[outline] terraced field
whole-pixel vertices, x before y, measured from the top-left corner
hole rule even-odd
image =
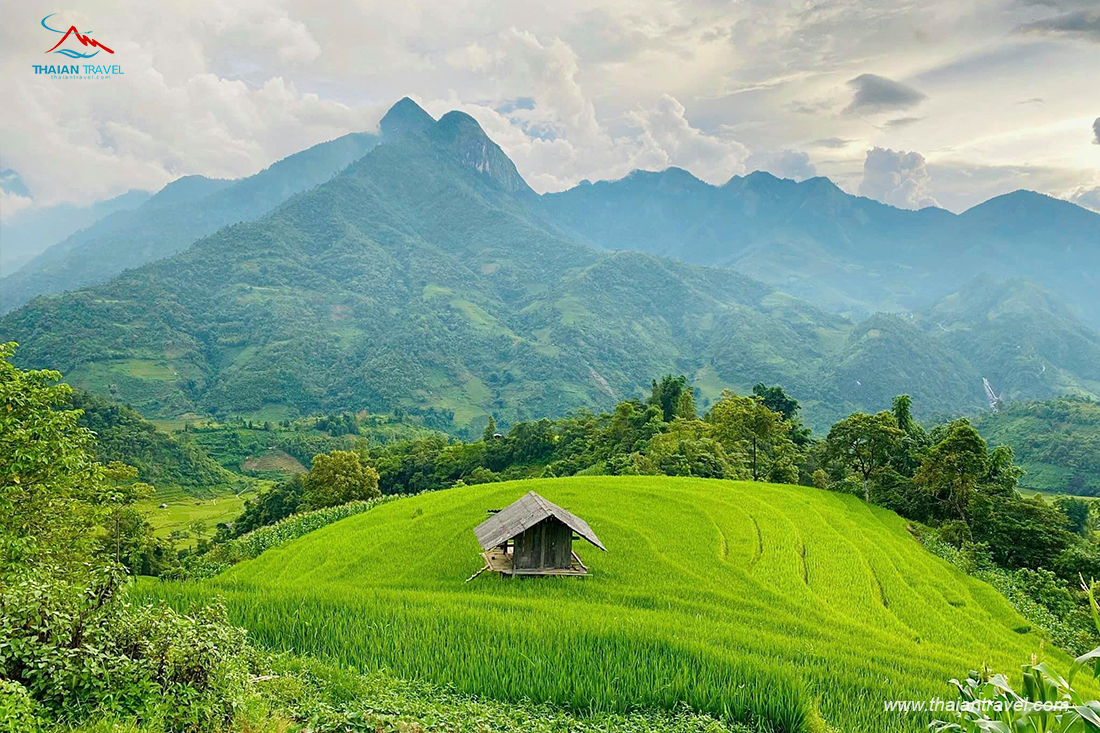
[[[404,677],[430,680],[490,698],[557,702],[577,710],[673,709],[685,702],[695,709],[777,730],[918,731],[928,722],[918,716],[884,712],[883,700],[951,697],[947,681],[985,663],[1012,673],[1033,653],[1043,654],[1042,639],[992,588],[964,575],[922,549],[898,516],[848,496],[800,487],[661,477],[603,477],[527,481],[471,486],[399,500],[321,529],[200,584],[158,584],[145,591],[183,605],[214,592],[224,595],[233,617],[265,645],[319,655],[359,669],[386,668]],[[610,550],[605,554],[583,543],[577,549],[593,574],[583,579],[504,580],[487,576],[464,582],[481,564],[472,530],[491,509],[505,506],[531,489],[585,518]],[[1045,655],[1064,670],[1069,658],[1046,644]]]

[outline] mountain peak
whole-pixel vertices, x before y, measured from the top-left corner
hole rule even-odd
[[[409,97],[404,97],[393,105],[379,123],[382,134],[389,137],[399,136],[414,131],[425,131],[435,124],[435,120],[428,113]]]
[[[531,191],[513,163],[495,142],[489,138],[475,118],[463,112],[451,111],[441,117],[432,130],[433,137],[437,142],[455,154],[461,164],[471,168],[488,177],[504,189],[511,192]]]

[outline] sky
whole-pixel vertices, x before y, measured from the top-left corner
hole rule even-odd
[[[934,205],[958,212],[998,194],[1026,187],[1100,210],[1100,3],[1095,0],[756,0],[488,2],[477,0],[318,3],[301,0],[82,1],[69,7],[27,0],[0,5],[0,95],[0,167],[19,174],[0,176],[0,215],[7,219],[33,207],[92,203],[135,188],[154,190],[185,174],[232,178],[249,175],[294,152],[348,132],[373,130],[388,107],[407,94],[437,117],[454,108],[473,114],[538,192],[563,190],[582,180],[618,179],[632,170],[678,166],[715,185],[758,168],[798,180],[824,174],[847,191],[910,209]],[[58,30],[72,25],[115,51],[81,63],[116,63],[124,73],[105,79],[54,79],[33,73],[32,64],[73,62],[46,51],[62,37],[40,25],[52,13],[47,25]]]

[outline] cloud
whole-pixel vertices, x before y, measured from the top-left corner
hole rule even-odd
[[[897,151],[876,147],[868,152],[864,164],[864,176],[859,188],[859,194],[900,208],[917,209],[939,205],[928,190],[930,181],[924,157],[916,152]]]
[[[572,186],[581,180],[618,179],[633,169],[659,170],[676,165],[711,183],[725,183],[732,175],[744,172],[749,149],[726,131],[709,132],[692,125],[683,104],[674,95],[660,94],[649,104],[637,104],[622,113],[620,129],[613,133],[598,119],[594,104],[579,83],[579,58],[570,45],[558,38],[541,38],[531,32],[510,28],[494,37],[465,47],[447,57],[448,63],[494,79],[498,93],[509,101],[492,105],[464,103],[459,97],[428,102],[428,110],[437,115],[456,107],[474,116],[512,159],[529,184],[537,191],[558,191]]]
[[[1018,30],[1025,33],[1037,33],[1053,35],[1062,35],[1100,43],[1100,11],[1093,9],[1082,9],[1057,15],[1052,17],[1031,22],[1021,25]]]
[[[845,147],[854,142],[856,140],[836,137],[817,139],[810,144],[816,147],[835,149],[840,149]]]
[[[710,183],[723,183],[736,173],[744,172],[746,159],[749,153],[745,146],[733,139],[722,139],[692,126],[686,117],[686,108],[675,98],[664,93],[653,108],[633,111],[627,116],[643,130],[640,140],[642,148],[635,157],[636,167],[649,168],[675,165],[686,168],[698,177]]]
[[[1076,204],[1100,213],[1100,186],[1096,186],[1091,188],[1081,187],[1069,193],[1066,198]]]
[[[927,98],[925,94],[905,84],[874,74],[864,73],[848,81],[848,85],[855,90],[852,100],[843,112],[850,114],[869,114],[911,108]]]
[[[1100,117],[1098,117],[1093,123],[1092,127],[1093,133],[1093,144],[1100,145]]]
[[[814,177],[816,173],[816,167],[810,161],[809,155],[805,152],[787,149],[774,153],[755,153],[746,160],[746,167],[751,170],[763,170],[782,178],[787,178],[799,181]]]
[[[886,128],[899,128],[911,125],[924,119],[923,117],[904,117],[900,118],[892,119],[884,123]]]
[[[15,217],[18,212],[29,208],[34,205],[34,200],[28,196],[24,196],[16,193],[9,192],[0,185],[0,220],[8,221]]]

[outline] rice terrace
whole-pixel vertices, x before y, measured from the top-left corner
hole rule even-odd
[[[549,701],[580,710],[622,710],[679,705],[781,731],[821,731],[823,723],[847,731],[917,731],[926,727],[924,718],[887,714],[867,700],[924,699],[948,694],[942,681],[984,663],[1007,670],[1042,649],[1043,641],[994,589],[965,575],[921,548],[898,515],[847,496],[804,487],[657,477],[605,477],[529,481],[473,486],[392,501],[264,553],[207,582],[148,586],[145,591],[181,606],[216,592],[226,596],[231,616],[266,646],[325,657],[356,668],[383,667],[487,697]],[[531,489],[587,518],[610,550],[587,555],[590,577],[517,580],[485,576],[463,583],[481,564],[473,529],[489,507],[503,506]],[[1045,653],[1058,667],[1068,666],[1069,658],[1050,648]]]

